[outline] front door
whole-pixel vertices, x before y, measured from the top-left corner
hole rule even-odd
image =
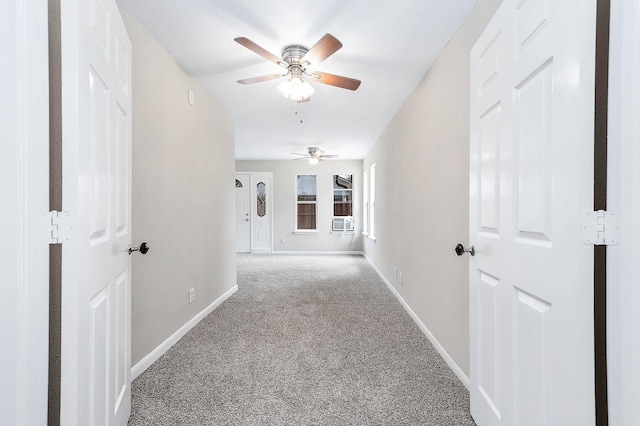
[[[130,257],[128,253],[131,231],[131,45],[115,0],[62,0],[61,5],[63,180],[63,209],[71,213],[72,232],[69,241],[63,243],[62,264],[62,294],[61,425],[125,425],[131,409],[130,368]]]
[[[597,2],[578,0],[505,0],[471,52],[470,242],[477,252],[470,260],[470,379],[471,413],[478,425],[594,425],[593,288],[593,247],[583,244],[581,236],[581,212],[592,209],[595,21]]]
[[[245,174],[237,174],[235,186],[236,190],[236,252],[241,253],[245,253],[250,252],[251,248],[251,218],[250,197],[251,193],[250,182],[250,176]]]
[[[250,200],[252,214],[251,225],[251,253],[272,253],[272,192],[271,187],[272,177],[272,173],[251,173],[251,202]]]

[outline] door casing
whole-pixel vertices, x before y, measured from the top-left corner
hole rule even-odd
[[[631,425],[640,424],[640,324],[640,264],[637,260],[640,256],[640,183],[640,125],[637,120],[640,115],[640,16],[640,0],[611,0],[609,75],[609,89],[607,209],[616,212],[619,218],[620,244],[607,247],[607,352],[609,425]]]
[[[48,25],[48,10],[46,2],[35,0],[11,0],[0,3],[0,26],[2,30],[0,53],[4,63],[0,68],[0,192],[4,206],[0,211],[0,231],[4,238],[0,248],[2,283],[0,287],[0,375],[2,382],[0,389],[0,413],[5,424],[41,425],[47,422],[49,310],[49,236],[46,214],[49,210],[49,112],[48,37],[46,29]]]

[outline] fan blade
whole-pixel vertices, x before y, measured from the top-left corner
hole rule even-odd
[[[257,44],[245,37],[239,37],[234,39],[235,41],[270,61],[285,68],[288,68],[288,64],[279,57],[271,53]]]
[[[278,78],[283,76],[286,74],[268,74],[270,75],[266,75],[250,78],[239,80],[237,81],[238,83],[246,85],[261,82],[270,80]]]
[[[295,158],[294,160],[305,160],[309,158],[311,158],[306,156],[304,157]]]
[[[330,56],[342,47],[342,43],[330,34],[326,33],[300,60],[299,63],[304,66],[306,64],[316,65],[320,63]]]
[[[315,81],[325,84],[351,90],[357,90],[361,83],[361,81],[359,80],[332,74],[320,72],[313,72],[311,75]]]
[[[338,155],[320,155],[317,157],[326,159],[329,158],[337,158],[340,156]]]
[[[305,157],[309,156],[307,155],[309,154],[294,153],[290,153],[293,155],[297,155]]]

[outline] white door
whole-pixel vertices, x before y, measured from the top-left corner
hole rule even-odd
[[[596,2],[579,0],[505,0],[471,52],[470,244],[475,246],[476,255],[470,258],[470,381],[471,413],[478,425],[593,425],[595,420],[593,338],[593,249],[581,241],[581,212],[593,209],[593,145],[595,28]]]
[[[250,204],[250,176],[245,174],[237,174],[236,179],[236,252],[243,253],[250,252],[251,246],[250,233],[251,227]]]
[[[127,250],[130,243],[131,216],[131,46],[115,0],[62,0],[61,7],[63,154],[63,209],[72,213],[74,231],[71,240],[63,245],[62,286],[62,328],[61,425],[123,425],[127,423],[130,409],[130,258]]]
[[[251,253],[272,253],[272,195],[271,187],[272,177],[271,173],[251,173],[251,200],[250,200],[252,216],[251,225]]]

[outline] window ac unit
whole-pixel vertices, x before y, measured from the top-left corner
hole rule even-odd
[[[348,231],[354,231],[354,222],[353,217],[333,217],[332,228],[333,231],[347,232]]]

